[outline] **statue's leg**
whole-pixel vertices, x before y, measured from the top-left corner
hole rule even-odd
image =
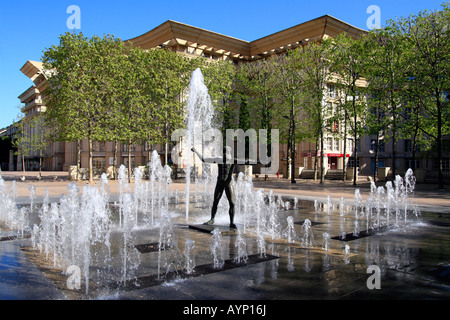
[[[216,185],[215,191],[214,193],[213,204],[211,212],[211,220],[203,224],[207,225],[212,225],[214,224],[214,220],[216,215],[219,202],[223,194],[224,188],[223,184],[219,182]]]
[[[235,224],[234,225],[235,208],[234,199],[230,184],[225,187],[225,192],[228,199],[229,205],[230,226],[230,228],[237,228]]]

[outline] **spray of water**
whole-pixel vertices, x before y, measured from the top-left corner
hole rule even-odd
[[[193,172],[196,181],[198,168],[200,164],[198,159],[192,155],[191,148],[195,147],[200,152],[205,156],[210,152],[208,142],[203,139],[212,127],[214,128],[213,123],[215,111],[213,107],[200,67],[193,72],[189,87],[189,96],[186,107],[187,111],[186,128],[187,128],[186,147],[183,152],[186,156],[186,185],[185,189],[186,199],[186,222],[189,217],[190,190],[191,178]],[[209,180],[210,172],[207,165],[203,166],[202,174],[205,180]]]

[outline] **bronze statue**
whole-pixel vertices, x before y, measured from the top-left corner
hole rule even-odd
[[[227,147],[223,147],[223,157],[208,158],[206,159],[194,148],[190,149],[198,155],[202,162],[207,163],[214,163],[218,164],[218,173],[217,182],[214,193],[214,200],[211,213],[211,219],[203,224],[208,225],[213,225],[217,211],[218,205],[222,196],[224,191],[227,197],[229,204],[230,228],[236,228],[234,222],[235,208],[232,190],[231,189],[231,183],[232,175],[234,171],[235,167],[235,161],[232,163],[227,163],[227,159],[230,160],[231,158],[231,148]]]

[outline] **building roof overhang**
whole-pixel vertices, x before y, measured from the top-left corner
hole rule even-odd
[[[20,70],[23,73],[33,81],[39,76],[43,69],[43,63],[41,62],[34,61],[28,60]]]
[[[334,37],[339,34],[344,32],[353,37],[357,38],[362,36],[366,31],[353,26],[329,15],[324,15],[324,16],[305,22],[284,30],[275,33],[251,42],[250,46],[251,54],[254,56],[264,54],[271,51],[281,50],[291,48],[310,41],[319,41],[327,37]]]
[[[360,29],[329,15],[324,16],[314,19],[250,42],[200,28],[170,20],[165,22],[152,30],[140,36],[125,41],[130,42],[135,46],[139,46],[143,49],[148,49],[171,46],[175,44],[180,44],[195,47],[207,48],[214,51],[219,51],[228,52],[234,56],[246,59],[252,59],[278,51],[297,47],[303,42],[322,40],[325,37],[334,37],[338,34],[344,32],[355,38],[359,37],[368,31]]]
[[[142,35],[132,39],[127,40],[126,42],[131,42],[134,46],[138,46],[144,49],[150,49],[158,47],[163,47],[174,43],[174,41],[180,44],[196,47],[200,45],[203,45],[214,50],[221,50],[245,56],[250,56],[249,46],[249,42],[207,30],[178,22],[169,20],[152,30]]]

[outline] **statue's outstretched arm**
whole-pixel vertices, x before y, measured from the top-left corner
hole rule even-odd
[[[250,159],[239,159],[235,158],[234,161],[235,164],[252,165],[258,165],[260,164],[265,165],[260,160]]]
[[[223,158],[221,157],[208,158],[204,158],[202,154],[201,154],[194,148],[190,149],[196,154],[198,155],[202,162],[207,163],[221,163],[223,162]]]

